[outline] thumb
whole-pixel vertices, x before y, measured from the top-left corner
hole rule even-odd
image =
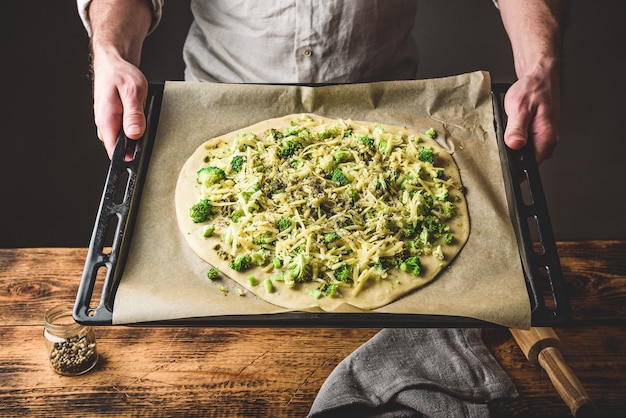
[[[529,111],[519,107],[515,112],[507,112],[508,119],[504,137],[505,142],[512,150],[518,150],[524,147],[528,141],[528,128],[531,120],[531,116]]]
[[[140,88],[135,92],[121,94],[121,99],[123,107],[123,126],[124,132],[129,139],[140,139],[145,130],[146,122],[144,112],[144,107],[147,95],[147,86]]]

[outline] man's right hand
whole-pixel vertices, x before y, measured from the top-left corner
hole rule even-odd
[[[94,73],[94,115],[98,138],[103,142],[110,159],[112,156],[118,135],[122,126],[126,136],[130,139],[139,139],[143,135],[146,125],[144,113],[144,107],[148,90],[148,83],[142,72],[134,65],[125,60],[112,50],[110,53],[102,53],[94,57],[93,67]]]

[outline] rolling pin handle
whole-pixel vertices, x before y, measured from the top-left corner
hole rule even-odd
[[[547,373],[557,391],[575,417],[592,417],[596,415],[596,410],[584,388],[572,370],[566,364],[562,355],[560,340],[552,328],[533,327],[528,330],[509,329],[525,356],[531,363],[544,369]]]
[[[538,363],[547,373],[554,386],[575,417],[585,417],[594,416],[595,411],[590,398],[582,385],[570,367],[566,365],[565,361],[560,350],[553,347],[547,347],[538,354]]]

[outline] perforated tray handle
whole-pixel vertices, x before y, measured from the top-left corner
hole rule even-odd
[[[500,146],[501,159],[505,176],[505,187],[510,208],[514,208],[515,213],[511,213],[511,218],[516,234],[531,304],[532,326],[552,326],[565,324],[572,318],[556,244],[550,220],[547,204],[540,177],[533,142],[529,142],[521,151],[514,151],[505,146]],[[494,84],[492,89],[494,102],[495,121],[502,121],[495,126],[499,144],[504,145],[504,135],[507,119],[504,109],[504,98],[510,84]]]
[[[145,133],[139,140],[131,140],[120,130],[109,168],[102,197],[90,243],[82,278],[79,287],[73,313],[76,322],[93,325],[108,325],[112,324],[114,298],[124,266],[134,223],[134,219],[141,195],[141,189],[147,168],[160,113],[163,85],[150,85],[144,113],[147,120]],[[93,306],[95,286],[102,280],[102,285],[97,306]],[[106,248],[107,240],[112,236],[110,251]],[[102,269],[106,271],[104,279],[100,278]]]

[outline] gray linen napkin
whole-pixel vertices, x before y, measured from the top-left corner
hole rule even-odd
[[[518,396],[515,387],[483,343],[479,329],[384,329],[342,361],[323,384],[309,412],[309,418],[357,416],[362,417],[489,417],[487,402],[499,398],[513,398]]]

